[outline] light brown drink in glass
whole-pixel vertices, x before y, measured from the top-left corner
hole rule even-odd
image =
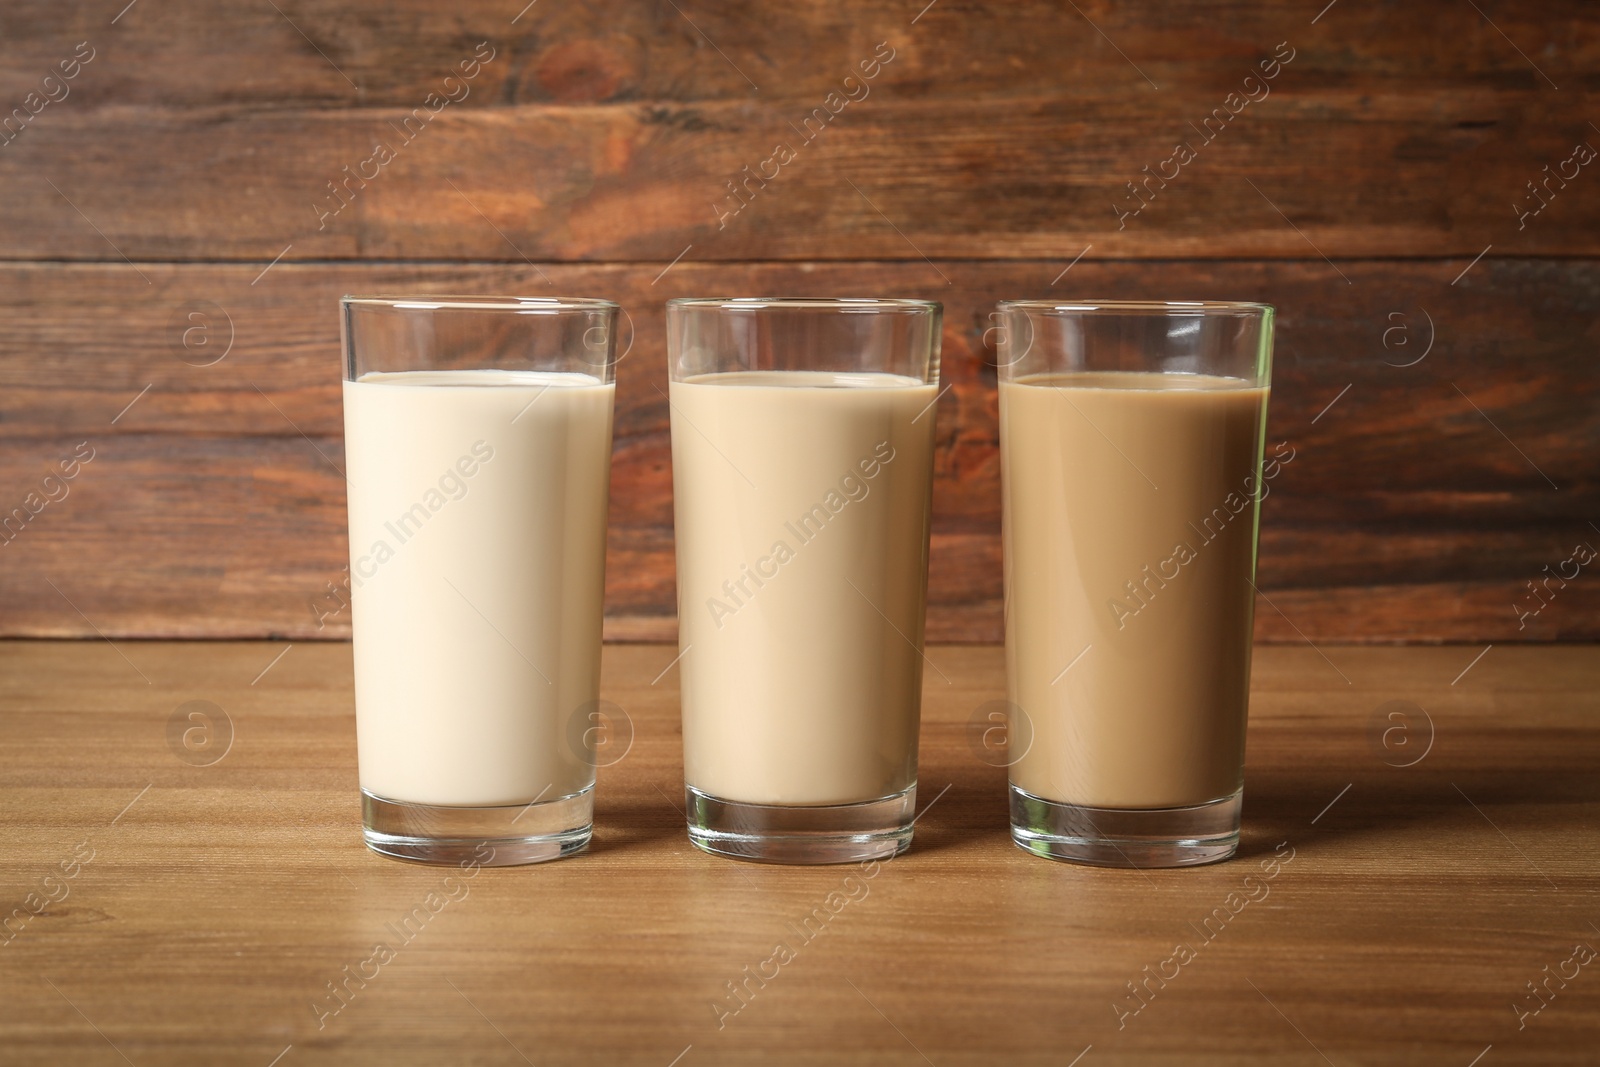
[[[1023,710],[1033,727],[1032,747],[1011,767],[1012,784],[1035,797],[1094,808],[1151,809],[1196,805],[1229,796],[1240,788],[1250,664],[1258,436],[1269,390],[1235,379],[1202,375],[1110,372],[1040,375],[1000,384],[1009,699]]]

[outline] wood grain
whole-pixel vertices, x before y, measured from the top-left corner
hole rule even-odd
[[[1600,203],[1589,164],[1566,176],[1577,143],[1600,144],[1600,25],[1580,2],[1302,6],[1255,0],[1218,5],[917,2],[726,4],[397,0],[379,7],[321,0],[232,5],[164,0],[96,9],[13,3],[0,16],[0,516],[11,514],[77,446],[98,450],[77,480],[0,546],[0,636],[340,637],[348,624],[319,600],[344,566],[334,298],[342,291],[438,289],[612,294],[631,310],[634,347],[622,369],[608,574],[608,637],[664,640],[673,630],[671,498],[659,339],[662,299],[715,292],[940,294],[948,302],[929,632],[937,640],[995,640],[1000,634],[998,475],[989,306],[1003,296],[1255,297],[1283,308],[1272,433],[1295,453],[1266,504],[1257,634],[1286,642],[1600,640],[1600,585],[1548,577],[1598,528],[1595,346]],[[395,158],[331,194],[382,142]],[[772,178],[750,179],[782,142],[795,154]],[[1276,55],[1276,76],[1252,90],[1244,78]],[[1197,156],[1170,177],[1177,141]]]
[[[1003,694],[1001,654],[994,648],[931,647],[951,683],[929,682],[923,718],[920,818],[912,851],[865,879],[849,868],[803,869],[741,864],[697,853],[683,835],[676,673],[650,683],[676,652],[668,646],[608,647],[602,693],[629,713],[635,740],[625,760],[601,769],[593,850],[571,860],[444,883],[446,871],[383,860],[360,847],[348,645],[296,645],[252,685],[284,645],[122,643],[144,678],[104,642],[0,644],[0,830],[7,842],[0,901],[10,915],[35,893],[60,897],[0,942],[0,1038],[8,1064],[104,1063],[350,1063],[727,1064],[1027,1064],[1104,1063],[1472,1063],[1563,1064],[1589,1064],[1600,1035],[1600,984],[1589,965],[1550,992],[1540,1011],[1528,988],[1569,961],[1576,943],[1596,949],[1594,827],[1600,815],[1600,657],[1594,647],[1495,649],[1452,686],[1473,650],[1324,647],[1350,685],[1310,649],[1262,648],[1255,663],[1242,855],[1226,864],[1183,871],[1106,871],[1051,863],[1019,852],[1007,840],[1003,771],[974,759],[963,734],[972,709]],[[315,1003],[431,892],[453,897],[321,1026]],[[190,766],[167,746],[168,721],[182,702],[214,702],[214,736],[233,738],[220,762]],[[719,1025],[713,1005],[781,942],[798,943],[797,956]],[[1197,953],[1131,1017],[1128,985],[1156,972],[1181,941]],[[1408,702],[1407,743],[1435,742],[1421,761],[1371,729],[1395,700]],[[849,900],[809,944],[790,930],[835,891]]]
[[[50,504],[2,550],[0,627],[13,636],[346,636],[344,614],[321,620],[312,605],[345,565],[337,296],[348,291],[556,292],[611,296],[624,304],[608,569],[608,635],[631,640],[671,637],[675,606],[661,301],[716,292],[874,293],[945,298],[944,397],[940,400],[929,631],[937,641],[1000,638],[998,441],[989,313],[997,298],[1048,295],[1265,299],[1281,309],[1269,440],[1289,450],[1264,506],[1258,635],[1284,641],[1537,640],[1600,638],[1600,587],[1588,574],[1528,592],[1583,542],[1600,543],[1600,374],[1593,359],[1600,274],[1592,263],[1485,260],[1452,286],[1454,263],[1345,263],[1349,286],[1323,262],[1123,264],[1083,259],[1052,289],[1063,263],[712,264],[508,267],[300,265],[254,266],[140,264],[149,286],[127,264],[0,267],[0,484],[10,509],[81,441],[98,451],[61,502]]]
[[[1308,48],[1294,64],[1316,84],[1361,82],[1384,92],[1408,92],[1429,85],[1550,91],[1508,37],[1564,88],[1587,87],[1600,54],[1600,34],[1581,0],[1487,7],[1493,26],[1463,4],[1432,0],[1391,7],[1350,7],[1312,23],[1302,8],[1259,0],[1235,0],[1226,5],[1175,6],[1152,0],[1081,3],[1078,10],[1044,0],[1020,0],[999,11],[971,0],[942,0],[930,7],[893,0],[862,0],[846,9],[818,0],[759,6],[727,3],[645,5],[614,0],[559,5],[493,0],[456,0],[447,10],[425,0],[391,0],[377,13],[334,0],[299,0],[226,8],[199,0],[170,0],[129,10],[113,25],[96,10],[70,19],[48,4],[12,5],[0,12],[0,99],[19,99],[84,38],[112,61],[72,90],[86,104],[207,106],[217,103],[325,108],[413,106],[477,43],[487,39],[504,51],[463,105],[475,108],[823,97],[880,40],[893,39],[916,59],[916,72],[895,82],[908,96],[952,100],[975,94],[1020,95],[1032,87],[1081,95],[1151,91],[1138,68],[1163,87],[1231,89],[1244,59],[1288,37]]]
[[[513,27],[514,3],[475,4],[447,14],[411,0],[383,19],[325,0],[232,11],[194,1],[133,9],[112,28],[45,9],[3,16],[17,26],[0,50],[4,107],[22,103],[81,39],[100,49],[60,102],[47,104],[0,154],[0,259],[244,259],[669,260],[691,245],[696,260],[1070,257],[1092,243],[1101,257],[1238,256],[1435,256],[1596,254],[1600,204],[1586,170],[1546,188],[1550,206],[1527,221],[1518,214],[1539,205],[1527,188],[1595,135],[1589,117],[1600,112],[1600,30],[1576,2],[1484,16],[1443,0],[1398,9],[1333,11],[1313,25],[1300,9],[1258,2],[1178,12],[1163,4],[1025,5],[1000,17],[980,5],[941,2],[912,24],[910,6],[880,2],[845,13],[819,2],[749,11],[722,4],[690,14],[668,5],[537,5]],[[496,56],[413,138],[397,128],[486,39]],[[1280,44],[1291,61],[1213,136],[1202,124]],[[748,187],[753,201],[723,226],[732,181],[771,158],[782,143],[797,157]],[[847,104],[826,101],[885,41],[895,57]],[[350,185],[350,205],[333,216],[329,185],[360,169],[382,142],[396,157]],[[820,106],[839,110],[811,140],[804,122]],[[1162,167],[1180,141],[1194,147],[1193,163]],[[1148,169],[1168,175],[1133,194]]]

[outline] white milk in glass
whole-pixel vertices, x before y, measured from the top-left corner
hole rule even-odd
[[[371,373],[344,385],[360,783],[365,792],[390,800],[431,805],[490,806],[552,801],[590,788],[595,773],[572,729],[598,698],[613,385],[580,373],[468,370]]]

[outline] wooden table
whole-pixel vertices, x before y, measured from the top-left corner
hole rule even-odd
[[[1189,871],[1105,871],[1046,862],[1013,848],[1006,833],[1003,771],[975,759],[964,737],[970,712],[1004,692],[996,647],[935,647],[924,717],[921,819],[912,851],[866,878],[853,868],[780,868],[715,859],[688,846],[683,829],[676,681],[670,646],[609,646],[603,694],[630,714],[636,738],[626,758],[601,770],[593,849],[576,859],[533,867],[459,873],[381,859],[360,846],[348,645],[17,643],[0,644],[0,884],[9,940],[0,941],[0,1061],[10,1064],[305,1064],[370,1061],[462,1064],[1043,1063],[1480,1064],[1593,1063],[1600,1059],[1600,962],[1580,964],[1600,943],[1600,658],[1591,647],[1416,648],[1266,647],[1257,650],[1243,848],[1234,862]],[[174,711],[194,699],[215,703],[215,757],[169,741]],[[748,979],[767,965],[780,941],[794,952],[773,977]],[[813,913],[827,920],[807,941],[795,929]],[[424,918],[394,933],[419,904]]]

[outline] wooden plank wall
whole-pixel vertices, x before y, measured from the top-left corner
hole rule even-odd
[[[345,561],[336,297],[343,292],[447,291],[611,296],[625,305],[631,326],[621,367],[608,573],[608,634],[615,639],[668,639],[675,627],[661,301],[682,294],[846,294],[929,296],[947,304],[929,635],[938,641],[1000,638],[996,405],[990,309],[1005,297],[1234,298],[1272,301],[1282,313],[1269,435],[1294,452],[1265,501],[1259,634],[1267,640],[1492,641],[1600,639],[1600,578],[1572,561],[1579,542],[1600,548],[1600,263],[1600,167],[1589,165],[1600,127],[1600,16],[1584,3],[1120,2],[756,3],[299,0],[218,5],[199,0],[98,0],[91,4],[7,4],[0,12],[0,515],[22,506],[28,520],[0,537],[0,635],[343,638],[349,621],[322,597]]]

